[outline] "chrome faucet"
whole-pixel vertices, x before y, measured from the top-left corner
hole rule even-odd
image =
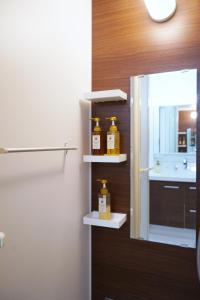
[[[184,169],[187,169],[188,165],[187,159],[183,159],[183,163]]]

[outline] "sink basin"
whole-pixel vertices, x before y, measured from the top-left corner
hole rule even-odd
[[[196,166],[192,166],[192,167],[188,169],[192,172],[196,172]]]
[[[171,169],[165,169],[163,170],[161,169],[160,173],[155,172],[155,170],[151,170],[149,173],[149,178],[150,180],[167,181],[187,182],[196,182],[196,166],[194,167],[189,168],[191,169],[179,169],[175,170]]]

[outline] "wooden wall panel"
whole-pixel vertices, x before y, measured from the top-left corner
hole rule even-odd
[[[93,0],[93,90],[98,90],[119,88],[129,93],[130,87],[130,76],[141,74],[153,73],[188,68],[200,68],[200,16],[200,0],[177,0],[178,8],[174,17],[168,22],[161,24],[154,23],[148,16],[142,0]],[[130,221],[128,217],[128,222],[119,230],[100,228],[92,228],[92,300],[102,300],[106,297],[116,300],[166,300],[171,299],[180,300],[200,300],[200,285],[197,280],[196,263],[196,250],[134,240],[130,240]],[[122,137],[122,153],[128,153],[128,161],[118,165],[104,164],[92,164],[92,208],[97,210],[97,194],[100,186],[96,182],[96,178],[107,177],[110,182],[109,187],[112,197],[112,210],[129,214],[130,207],[130,107],[129,103],[105,103],[93,104],[93,116],[97,115],[102,117],[104,130],[108,127],[108,122],[104,120],[107,116],[116,114],[119,118],[119,127]],[[200,189],[200,182],[198,178],[198,193]],[[197,167],[200,171],[200,161]]]

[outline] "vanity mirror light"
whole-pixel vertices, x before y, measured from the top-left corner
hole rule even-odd
[[[131,238],[140,239],[161,243],[169,244],[192,248],[196,248],[196,154],[197,114],[196,110],[197,100],[197,69],[138,76],[131,77]]]

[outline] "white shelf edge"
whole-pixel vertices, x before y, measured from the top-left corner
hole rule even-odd
[[[119,163],[123,162],[127,160],[127,154],[122,154],[118,155],[84,155],[83,158],[83,162],[88,162],[105,163]]]
[[[119,229],[126,221],[127,220],[127,216],[126,214],[118,213],[111,213],[111,219],[109,220],[103,220],[98,217],[99,216],[98,211],[93,211],[84,217],[83,218],[83,224],[88,225],[98,226],[103,227]]]
[[[116,90],[109,90],[99,91],[95,91],[87,93],[84,94],[84,99],[85,99],[92,102],[100,102],[117,101],[126,101],[127,99],[127,93],[126,93],[119,89],[114,89]]]
[[[178,145],[178,147],[186,148],[188,146],[186,145]]]

